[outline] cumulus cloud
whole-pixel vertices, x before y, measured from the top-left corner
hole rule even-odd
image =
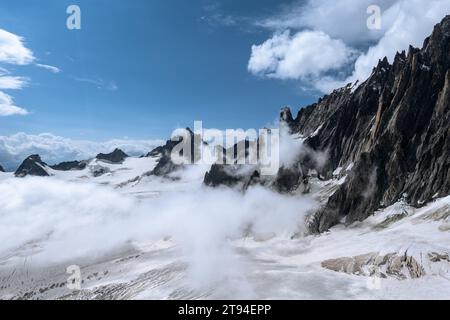
[[[369,76],[372,69],[376,64],[378,60],[386,56],[392,62],[396,52],[406,50],[410,44],[416,47],[421,47],[425,38],[432,32],[433,26],[439,22],[443,18],[445,14],[450,12],[450,0],[433,0],[429,1],[419,0],[410,0],[406,1],[398,1],[382,14],[382,21],[389,23],[389,27],[376,45],[372,46],[356,60],[353,73],[345,82],[360,80],[364,80]]]
[[[0,116],[22,115],[24,115],[28,114],[28,111],[22,108],[15,105],[11,96],[1,91],[0,92]],[[1,79],[0,82],[1,84]]]
[[[300,79],[307,80],[312,77],[314,78],[325,72],[333,70],[338,70],[351,61],[356,51],[351,48],[347,47],[343,41],[330,38],[328,35],[320,31],[303,31],[291,36],[289,30],[279,34],[277,34],[260,45],[254,45],[248,67],[249,71],[253,73],[279,79]]]
[[[410,44],[420,48],[423,41],[432,31],[433,26],[441,20],[450,10],[450,0],[381,0],[377,1],[367,0],[346,0],[340,1],[326,0],[298,2],[284,11],[257,22],[257,25],[274,31],[274,35],[262,44],[253,46],[249,64],[250,72],[274,78],[300,80],[304,86],[309,86],[326,93],[335,88],[357,80],[363,81],[367,78],[378,61],[386,56],[392,61],[397,51],[406,50]],[[381,9],[381,30],[369,30],[366,23],[368,18],[367,9],[371,5],[378,5]],[[321,44],[306,43],[296,45],[305,33],[320,35]],[[304,59],[312,53],[317,54],[313,61],[319,61],[319,63],[307,64],[312,60]],[[278,71],[279,65],[286,65],[290,70],[282,72]],[[337,56],[335,61],[330,60],[330,53],[334,49]],[[296,49],[289,55],[285,54],[288,48]],[[358,51],[358,56],[352,55]],[[295,35],[289,37],[290,32]]]
[[[382,36],[386,25],[379,31],[366,29],[366,21],[368,16],[366,13],[368,6],[375,4],[379,6],[382,10],[394,4],[397,0],[380,0],[376,1],[370,0],[342,0],[338,1],[326,0],[316,0],[312,1],[298,1],[281,12],[270,17],[261,20],[254,23],[258,26],[274,30],[284,30],[288,29],[295,30],[319,30],[327,34],[331,37],[341,39],[346,43],[355,45],[369,41],[375,41]]]
[[[112,151],[116,148],[119,148],[131,155],[143,155],[165,142],[161,140],[131,140],[117,139],[104,142],[97,142],[81,140],[73,140],[50,134],[31,135],[23,133],[19,133],[11,136],[0,136],[0,164],[10,171],[15,170],[26,157],[32,154],[40,154],[43,160],[50,164],[55,164],[64,161],[89,159],[100,153],[108,153]]]
[[[32,51],[25,47],[23,38],[19,36],[2,29],[0,29],[0,62],[19,65],[25,65],[29,64],[35,60],[35,58]]]

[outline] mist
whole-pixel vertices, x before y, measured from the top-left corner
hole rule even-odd
[[[14,265],[20,265],[25,257],[32,260],[34,265],[44,267],[50,264],[73,263],[80,259],[94,259],[115,251],[166,239],[170,239],[175,243],[181,259],[187,264],[189,273],[196,285],[207,285],[230,276],[230,272],[239,273],[239,263],[231,245],[234,240],[246,237],[253,238],[289,237],[303,230],[305,215],[317,205],[313,200],[305,196],[295,196],[281,195],[259,186],[250,188],[245,194],[238,190],[226,188],[213,189],[201,185],[205,167],[193,166],[177,174],[182,178],[178,182],[150,179],[153,187],[157,186],[163,191],[159,196],[140,200],[110,187],[89,183],[69,182],[52,178],[31,177],[23,179],[10,178],[0,181],[0,259]],[[185,185],[184,191],[180,192],[180,184]]]

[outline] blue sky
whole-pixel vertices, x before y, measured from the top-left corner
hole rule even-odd
[[[195,120],[202,120],[205,128],[261,128],[275,120],[281,107],[289,104],[295,112],[301,107],[316,101],[318,97],[350,82],[365,80],[379,60],[386,56],[391,61],[397,51],[407,50],[409,45],[420,47],[433,28],[450,10],[450,0],[142,0],[2,0],[0,4],[0,138],[0,150],[13,150],[21,143],[1,142],[20,131],[32,135],[48,133],[70,139],[100,141],[112,139],[150,139],[167,138],[176,127],[192,126]],[[67,7],[72,4],[80,5],[82,30],[66,29]],[[379,23],[377,28],[369,27],[368,20],[373,16]],[[62,71],[56,73],[41,65],[50,65]],[[22,136],[22,144],[27,145],[30,137]]]
[[[1,64],[16,76],[29,77],[29,83],[24,89],[5,91],[14,97],[15,104],[29,111],[27,116],[0,117],[0,135],[8,135],[20,132],[35,134],[46,132],[75,139],[100,140],[127,137],[135,139],[165,138],[178,126],[192,126],[194,120],[202,120],[205,127],[226,128],[258,128],[274,120],[283,105],[291,105],[297,108],[316,99],[318,94],[303,90],[293,81],[271,81],[251,74],[247,70],[252,44],[263,42],[272,31],[254,26],[252,22],[281,8],[280,0],[247,1],[169,0],[162,1],[150,0],[93,0],[79,1],[49,0],[42,1],[6,0],[0,3],[0,28],[25,38],[24,45],[31,50],[39,63],[55,66],[62,70],[57,74],[31,64],[23,66]],[[71,4],[79,4],[82,14],[82,30],[68,30],[66,26],[66,7]],[[242,17],[242,21],[234,21],[233,17]]]

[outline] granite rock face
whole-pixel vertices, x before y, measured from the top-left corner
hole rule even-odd
[[[15,174],[16,177],[35,176],[39,176],[44,177],[49,176],[49,173],[48,173],[46,168],[48,167],[47,164],[42,161],[39,155],[32,155],[28,157],[27,157],[19,167],[16,171]]]
[[[329,177],[332,172],[338,168],[354,164],[346,181],[335,194],[331,196],[327,204],[316,214],[310,227],[312,232],[323,232],[339,222],[344,217],[347,224],[365,219],[380,207],[389,206],[403,197],[413,206],[420,206],[436,198],[450,194],[450,16],[446,16],[442,22],[435,27],[431,36],[425,40],[422,49],[410,47],[408,53],[403,52],[397,54],[391,65],[386,58],[380,61],[370,77],[358,87],[348,86],[338,90],[320,100],[315,104],[300,110],[296,118],[291,120],[286,110],[284,115],[293,133],[299,133],[309,138],[304,142],[314,150],[327,152],[328,162],[320,171],[324,177]]]

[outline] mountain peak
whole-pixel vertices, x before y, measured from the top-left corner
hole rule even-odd
[[[352,169],[345,182],[329,199],[323,209],[316,213],[311,230],[322,232],[339,222],[345,217],[347,223],[363,220],[382,206],[390,206],[404,196],[410,206],[420,206],[431,201],[436,197],[448,195],[450,191],[450,174],[448,170],[450,155],[450,137],[448,133],[450,78],[450,16],[446,16],[436,27],[422,49],[410,46],[407,55],[404,51],[396,54],[392,66],[385,57],[379,61],[372,74],[356,91],[348,91],[345,87],[337,90],[319,102],[301,110],[291,126],[292,131],[308,137],[306,144],[317,152],[328,152],[328,161],[322,168],[315,168],[323,177],[328,177],[337,169],[351,166]]]
[[[113,163],[117,164],[118,163],[122,163],[125,159],[129,157],[127,154],[120,149],[116,148],[114,151],[108,154],[105,154],[101,153],[96,156],[96,159]]]
[[[16,177],[24,177],[29,175],[32,176],[49,176],[49,173],[47,171],[47,164],[42,161],[40,156],[36,154],[35,155],[31,155],[24,160],[23,162],[16,171],[15,174]]]
[[[282,108],[280,114],[280,120],[285,123],[290,124],[294,121],[290,108],[286,106],[287,107]]]

